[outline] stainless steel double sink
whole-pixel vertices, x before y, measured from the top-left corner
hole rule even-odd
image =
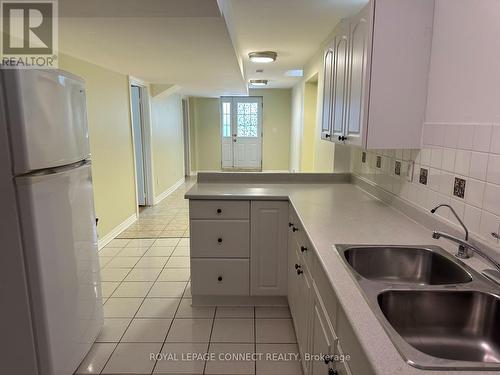
[[[421,369],[480,370],[500,370],[500,291],[497,285],[493,283],[439,247],[433,246],[420,247],[416,246],[379,246],[335,245],[342,259],[355,278],[368,303],[400,353],[410,365]]]

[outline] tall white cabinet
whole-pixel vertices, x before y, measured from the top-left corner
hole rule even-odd
[[[434,14],[434,0],[372,0],[361,12],[341,22],[335,30],[331,41],[327,46],[324,53],[322,139],[374,149],[383,148],[419,148],[421,143],[421,134],[426,105],[428,76]]]

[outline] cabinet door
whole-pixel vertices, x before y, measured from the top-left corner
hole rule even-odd
[[[325,49],[324,56],[323,66],[324,70],[323,75],[323,97],[322,120],[322,124],[321,139],[331,140],[331,130],[332,108],[332,99],[333,77],[334,46],[333,43]]]
[[[332,326],[316,285],[314,283],[313,304],[313,312],[311,330],[311,352],[313,356],[311,362],[311,375],[321,375],[328,374],[328,370],[334,366],[333,355],[335,352],[336,344],[338,340]]]
[[[328,373],[330,366],[325,360],[329,360],[328,356],[332,354],[332,343],[323,319],[322,315],[317,304],[315,304],[314,307],[312,327],[312,331],[311,346],[313,358],[311,365],[311,375],[324,375]]]
[[[363,142],[362,137],[365,129],[368,100],[369,78],[368,64],[370,47],[369,46],[371,37],[370,26],[372,23],[372,2],[357,15],[351,18],[349,42],[349,54],[348,58],[349,70],[347,109],[347,118],[345,135],[349,143],[359,145]]]
[[[334,38],[334,65],[333,73],[332,122],[332,139],[335,141],[341,141],[345,133],[345,122],[346,98],[348,70],[348,39],[349,27],[347,21],[342,21],[336,31],[336,34]]]
[[[251,264],[251,295],[281,295],[283,296],[287,294],[287,247],[288,225],[288,202],[284,201],[251,201],[251,252],[250,256]]]
[[[289,304],[294,323],[299,351],[303,359],[306,353],[309,353],[309,337],[310,325],[311,303],[312,279],[299,253],[297,242],[291,239],[289,248],[288,277],[288,296]],[[309,363],[305,361],[301,361],[303,371],[305,375],[309,375]]]

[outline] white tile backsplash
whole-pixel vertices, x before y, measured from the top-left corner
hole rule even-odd
[[[489,157],[487,171],[487,180],[488,182],[500,185],[500,155],[496,155],[492,154]]]
[[[469,176],[476,179],[484,181],[486,180],[487,169],[488,163],[488,154],[481,152],[472,152],[471,156],[470,169]]]
[[[491,139],[492,127],[491,123],[486,125],[477,125],[475,128],[473,147],[473,150],[481,152],[488,152],[490,149]]]
[[[368,150],[366,163],[361,162],[361,148],[352,147],[352,172],[375,183],[384,189],[426,210],[440,203],[447,203],[453,206],[472,232],[500,249],[500,242],[491,236],[491,232],[498,232],[500,228],[500,124],[425,124],[423,134],[423,148],[419,150]],[[455,176],[466,180],[465,199],[458,198],[453,195]],[[408,163],[415,163],[412,181],[407,181],[405,173]],[[427,185],[420,183],[420,173],[422,167],[428,170]],[[455,219],[445,210],[441,210],[438,214],[445,219],[456,224]],[[402,163],[400,176],[394,175],[394,167],[396,160]],[[382,157],[382,168],[376,168],[377,155]]]

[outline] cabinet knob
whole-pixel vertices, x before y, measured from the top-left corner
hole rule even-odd
[[[222,243],[222,238],[218,238],[217,241],[218,243]]]
[[[342,141],[342,136],[338,136],[338,141]]]
[[[301,269],[297,269],[297,275],[299,275],[303,274],[303,271]]]
[[[298,228],[294,227],[292,229],[293,233],[294,232],[298,231]]]
[[[217,280],[220,282],[222,281],[223,277],[222,276],[218,276]]]
[[[308,250],[308,248],[303,246],[302,245],[300,249],[302,253]]]
[[[289,227],[292,227],[294,224],[290,222],[288,224]]]
[[[329,138],[332,136],[329,134],[325,134],[325,138]]]
[[[222,209],[219,208],[216,210],[217,214],[221,214],[222,213]]]
[[[295,264],[295,269],[297,269],[301,268],[301,266],[297,264]]]

